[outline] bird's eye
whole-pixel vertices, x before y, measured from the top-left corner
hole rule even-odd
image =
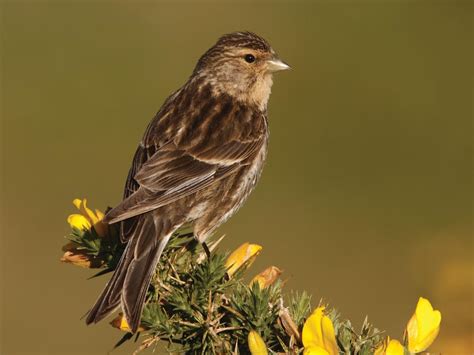
[[[246,54],[244,58],[246,62],[251,63],[253,63],[255,60],[256,59],[254,55],[250,54]]]

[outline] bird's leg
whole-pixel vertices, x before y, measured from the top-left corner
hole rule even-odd
[[[201,244],[205,252],[208,259],[212,258],[211,257],[211,253],[210,250],[205,242],[202,242]]]

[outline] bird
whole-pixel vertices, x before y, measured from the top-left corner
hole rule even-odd
[[[289,65],[282,61],[266,40],[253,32],[241,31],[223,35],[199,59],[191,75],[184,85],[168,97],[147,127],[135,153],[125,184],[123,200],[106,214],[103,222],[110,224],[120,223],[120,241],[125,244],[125,248],[112,276],[86,317],[86,324],[96,323],[120,307],[133,334],[137,332],[149,284],[160,257],[171,235],[181,227],[191,225],[195,239],[205,246],[206,239],[238,210],[254,188],[261,174],[266,157],[269,135],[267,109],[275,72],[290,69]]]

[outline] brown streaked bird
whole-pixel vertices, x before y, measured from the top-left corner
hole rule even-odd
[[[252,32],[237,32],[222,36],[199,60],[191,76],[184,85],[167,99],[147,128],[143,138],[137,149],[126,181],[123,201],[106,215],[104,222],[121,224],[121,242],[128,243],[111,279],[87,316],[87,324],[98,322],[120,306],[132,331],[137,332],[148,286],[161,254],[173,232],[184,225],[192,224],[196,239],[202,243],[220,225],[236,212],[253,189],[261,173],[266,156],[268,139],[267,106],[272,84],[272,73],[290,68],[279,59],[267,41]]]

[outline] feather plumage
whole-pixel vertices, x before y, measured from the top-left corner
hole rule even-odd
[[[268,132],[266,113],[266,106],[272,83],[271,74],[266,68],[266,60],[274,59],[275,53],[264,39],[250,32],[240,32],[224,36],[201,57],[191,77],[186,84],[167,99],[148,126],[134,156],[124,189],[124,200],[105,215],[104,222],[121,224],[121,240],[127,245],[114,274],[88,315],[86,323],[98,322],[120,305],[133,333],[137,330],[151,276],[171,234],[182,225],[190,223],[194,226],[195,237],[202,242],[240,207],[254,187],[260,175],[266,155]],[[247,50],[258,58],[253,66],[242,59]]]

